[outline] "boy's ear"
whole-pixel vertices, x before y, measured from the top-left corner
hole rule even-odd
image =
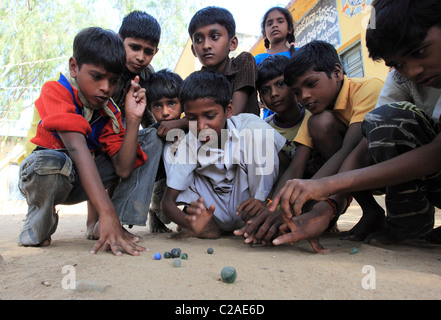
[[[69,60],[69,69],[70,75],[72,78],[76,78],[78,73],[79,69],[76,59],[73,57],[72,56]]]
[[[193,43],[191,46],[191,50],[194,56],[197,57],[197,54],[194,48]]]
[[[229,117],[230,119],[233,114],[234,109],[233,102],[231,99],[225,111],[226,116],[227,120]]]
[[[344,71],[342,66],[338,63],[336,63],[334,69],[333,73],[337,81],[343,81],[344,77]]]
[[[230,45],[229,47],[230,51],[235,51],[237,49],[238,45],[238,38],[235,36],[230,39]]]

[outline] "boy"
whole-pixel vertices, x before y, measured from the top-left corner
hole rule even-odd
[[[123,121],[125,118],[125,97],[130,87],[130,83],[138,74],[141,83],[145,81],[148,75],[154,73],[154,69],[150,64],[152,60],[158,51],[158,45],[160,41],[161,29],[159,24],[155,18],[145,12],[139,11],[133,11],[124,18],[121,25],[118,33],[123,41],[127,56],[126,67],[124,71],[121,75],[120,82],[112,98],[121,110]],[[141,123],[142,127],[146,128],[152,124],[154,120],[147,109]]]
[[[439,156],[441,149],[441,140],[439,124],[441,107],[441,6],[437,0],[425,0],[419,1],[377,0],[372,3],[376,28],[367,30],[366,39],[370,57],[376,60],[382,59],[396,70],[388,78],[379,100],[387,103],[368,114],[363,124],[363,133],[365,137],[355,151],[369,150],[374,165],[313,181],[291,180],[274,200],[274,207],[281,200],[284,211],[297,213],[307,199],[324,199],[332,194],[386,187],[387,227],[381,232],[370,235],[369,242],[375,244],[399,243],[403,239],[429,236],[429,240],[440,243],[441,235],[440,228],[433,230],[434,214],[434,206],[440,208],[441,166]],[[288,215],[285,220],[287,224],[286,234],[275,240],[274,245],[289,241],[297,241],[320,235],[321,228],[310,229],[313,225],[312,216],[308,215],[292,218]],[[390,104],[394,99],[410,101]],[[298,223],[301,218],[303,224],[300,229]],[[322,215],[320,219],[326,220],[330,218]],[[415,106],[410,102],[421,104]]]
[[[156,128],[159,136],[165,141],[170,128],[166,125],[175,122],[174,120],[180,119],[183,109],[179,100],[179,89],[183,81],[181,77],[177,74],[164,69],[152,74],[148,76],[146,80],[142,85],[146,90],[147,104],[149,110],[156,121],[152,126]],[[167,217],[163,215],[160,209],[160,202],[163,196],[166,186],[166,178],[164,165],[161,159],[153,192],[150,211],[149,209],[149,221],[150,231],[153,233],[172,232],[165,226],[171,222]]]
[[[309,158],[311,153],[307,147],[300,145],[296,147],[294,143],[295,138],[305,116],[305,109],[300,107],[294,94],[290,87],[285,84],[284,79],[284,71],[290,60],[288,57],[280,55],[273,55],[265,59],[259,64],[258,71],[258,78],[256,85],[262,102],[270,111],[275,112],[264,120],[287,139],[282,150],[281,165],[283,169],[287,169],[295,153],[297,158],[303,153]],[[308,159],[308,165],[304,168],[298,167],[299,171],[296,175],[303,177],[310,177],[324,164],[319,156],[314,156],[314,158]],[[247,243],[255,239],[247,234],[245,242]],[[243,235],[243,230],[239,230],[234,233],[237,235]],[[266,211],[262,211],[261,215],[269,214],[268,207]],[[261,241],[265,243],[271,240],[266,238]],[[277,229],[278,225],[274,225],[274,229]],[[283,221],[278,219],[280,225]],[[237,208],[240,212],[241,207]],[[271,214],[272,218],[276,215]]]
[[[281,55],[273,55],[262,61],[258,68],[258,77],[256,82],[256,86],[262,103],[270,110],[274,113],[264,120],[286,138],[286,143],[282,150],[288,162],[283,164],[287,167],[295,152],[294,138],[295,138],[305,115],[305,109],[300,107],[294,94],[290,87],[284,83],[284,70],[289,62],[289,58]]]
[[[36,134],[32,141],[37,147],[21,164],[19,186],[29,205],[28,214],[17,243],[26,246],[48,246],[51,241],[51,236],[55,231],[59,220],[54,205],[76,203],[89,199],[98,214],[100,223],[99,240],[92,249],[92,253],[96,253],[102,247],[120,256],[122,250],[132,255],[137,255],[146,249],[135,244],[133,237],[122,228],[121,223],[137,217],[137,208],[149,206],[143,198],[139,196],[141,188],[145,192],[145,184],[153,186],[154,179],[148,174],[152,170],[156,170],[160,158],[152,152],[163,145],[154,131],[140,135],[141,148],[138,143],[138,129],[145,107],[145,90],[140,88],[138,76],[134,80],[126,98],[126,128],[122,125],[120,112],[110,99],[115,90],[126,60],[126,55],[122,41],[114,32],[97,28],[88,28],[81,31],[75,38],[73,45],[73,55],[69,60],[69,74],[65,76],[61,74],[56,80],[47,82],[43,87],[40,97],[36,100],[35,105],[41,120],[38,125]],[[117,188],[111,201],[105,189],[121,178],[125,179]],[[147,162],[146,152],[150,156]]]
[[[112,96],[113,100],[121,111],[121,118],[124,126],[125,124],[125,100],[133,79],[138,75],[141,85],[148,75],[154,73],[154,70],[150,63],[158,51],[158,45],[160,40],[161,30],[160,26],[156,19],[145,12],[139,11],[134,11],[125,16],[120,27],[118,35],[123,41],[127,59],[126,58],[125,67],[120,77],[117,88]],[[86,237],[93,240],[98,239],[98,233],[95,229],[98,216],[92,205],[88,201],[88,215]],[[155,121],[146,107],[141,123],[141,127],[145,128],[149,127]],[[116,184],[107,189],[110,195],[111,195],[116,185]]]
[[[291,88],[302,106],[309,111],[304,120],[294,141],[297,145],[301,145],[302,150],[310,149],[295,155],[289,167],[281,178],[281,183],[295,177],[300,178],[312,150],[316,150],[325,161],[322,167],[314,174],[313,179],[334,174],[339,170],[344,160],[361,140],[361,124],[366,113],[374,108],[383,84],[381,80],[374,78],[358,78],[350,79],[345,76],[337,52],[331,44],[321,41],[312,41],[296,51],[286,68],[284,72],[284,80]],[[330,203],[322,203],[314,206],[311,210],[328,211]],[[379,207],[371,195],[366,195],[365,206]],[[348,198],[337,213],[341,214],[350,203]],[[321,247],[313,245],[314,251],[322,251]],[[256,226],[249,225],[247,234]],[[259,223],[259,219],[255,219],[255,224]]]
[[[233,116],[233,104],[231,100],[231,88],[226,77],[218,73],[198,71],[190,75],[182,84],[179,97],[190,124],[190,132],[180,141],[176,151],[169,142],[164,150],[164,160],[167,176],[167,186],[162,203],[162,212],[184,230],[179,236],[194,236],[202,238],[218,238],[223,231],[233,231],[243,225],[242,214],[236,215],[237,206],[251,197],[264,202],[278,175],[278,154],[285,142],[284,138],[256,115],[244,114]],[[186,203],[185,213],[177,208],[177,203]]]
[[[239,41],[235,35],[235,22],[231,13],[227,10],[223,8],[209,6],[200,10],[191,19],[188,29],[190,37],[192,41],[192,52],[199,60],[203,66],[202,70],[214,71],[224,74],[231,84],[233,92],[234,115],[246,113],[260,114],[257,98],[257,92],[255,87],[255,83],[257,76],[257,67],[254,57],[248,52],[244,52],[240,54],[235,58],[229,58],[229,52],[236,50]]]
[[[123,123],[125,118],[125,101],[126,95],[131,86],[131,81],[137,76],[139,76],[141,84],[149,74],[154,73],[154,69],[150,64],[153,58],[158,51],[158,46],[160,39],[161,30],[159,25],[155,18],[145,12],[137,11],[133,11],[124,18],[119,31],[119,36],[123,41],[127,57],[124,70],[121,74],[117,88],[112,96],[112,99],[121,111]],[[29,155],[36,146],[28,141],[35,135],[37,126],[39,119],[38,114],[34,109],[34,114],[31,126],[29,130],[26,146],[25,156]],[[151,115],[147,110],[141,123],[144,129],[154,122]]]

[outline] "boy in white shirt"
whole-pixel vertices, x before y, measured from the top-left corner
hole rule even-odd
[[[164,159],[167,175],[167,186],[162,203],[162,211],[171,220],[184,229],[181,236],[194,236],[202,238],[218,238],[223,231],[231,232],[243,226],[244,220],[266,205],[265,201],[278,176],[279,159],[278,155],[286,140],[259,117],[251,114],[232,115],[233,109],[231,88],[225,76],[217,73],[199,71],[192,74],[182,84],[179,97],[190,125],[190,131],[176,148],[177,143],[168,143],[164,150]],[[238,205],[251,198],[255,199],[241,212],[236,214]],[[189,205],[182,211],[178,208],[177,204]]]

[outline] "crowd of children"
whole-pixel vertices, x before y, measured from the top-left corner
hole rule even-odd
[[[365,240],[373,244],[397,243],[409,238],[424,238],[428,241],[441,243],[441,231],[434,228],[434,207],[440,208],[441,166],[438,156],[441,151],[439,119],[441,114],[441,6],[438,0],[373,0],[376,28],[366,30],[366,44],[371,58],[384,61],[392,69],[385,82],[375,78],[350,78],[346,76],[336,50],[331,44],[316,40],[295,49],[294,22],[288,9],[277,7],[268,10],[261,23],[267,51],[254,57],[246,51],[233,58],[228,57],[238,46],[234,18],[227,9],[210,6],[196,12],[188,26],[192,52],[204,66],[184,79],[169,70],[154,71],[151,62],[158,50],[161,29],[155,18],[143,11],[134,11],[125,17],[118,33],[96,27],[84,29],[75,37],[68,71],[45,83],[35,105],[34,119],[29,134],[31,146],[20,167],[19,188],[30,206],[18,242],[22,246],[48,246],[59,221],[54,206],[88,201],[87,237],[96,240],[92,254],[103,248],[117,254],[137,255],[146,249],[137,243],[141,240],[123,227],[149,223],[151,233],[171,232],[167,225],[173,222],[178,225],[177,237],[217,238],[228,232],[243,237],[246,243],[280,244],[308,239],[315,252],[325,252],[318,239],[327,230],[336,229],[338,217],[345,212],[354,196],[363,210],[362,218],[352,229],[342,234],[343,239]],[[386,212],[376,203],[372,190],[381,190],[386,196]],[[259,101],[272,114],[260,116]]]

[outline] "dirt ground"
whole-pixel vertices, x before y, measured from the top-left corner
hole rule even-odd
[[[27,207],[24,202],[1,203],[0,214],[0,300],[93,300],[97,299],[110,300],[144,299],[153,300],[249,300],[336,299],[343,300],[354,299],[385,300],[412,299],[441,299],[441,246],[418,241],[386,247],[375,247],[368,244],[339,239],[338,234],[326,234],[321,239],[321,243],[332,251],[325,254],[314,254],[308,242],[304,241],[291,246],[285,245],[275,247],[249,246],[239,237],[229,236],[216,240],[204,240],[193,238],[177,240],[170,239],[168,234],[151,234],[147,227],[135,227],[130,231],[144,238],[140,244],[150,249],[137,257],[125,255],[118,257],[104,251],[94,255],[89,254],[95,241],[85,239],[86,205],[59,207],[59,226],[52,238],[52,246],[44,248],[29,248],[17,246],[16,241],[24,220]],[[153,256],[157,252],[163,253],[174,248],[179,248],[188,255],[188,260],[182,260],[182,266],[177,268],[172,266],[172,259],[155,260]],[[361,212],[357,204],[353,203],[346,214],[340,218],[339,227],[341,231],[349,230],[359,219]],[[220,282],[220,272],[224,266],[233,266],[237,271],[237,280],[231,284]],[[441,216],[438,210],[436,216],[436,225],[440,225]],[[209,247],[215,249],[213,254],[206,253]]]

